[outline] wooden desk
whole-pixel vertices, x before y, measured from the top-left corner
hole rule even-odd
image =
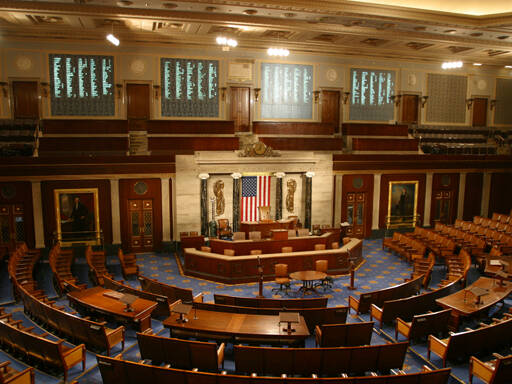
[[[276,229],[293,229],[294,227],[293,221],[294,220],[290,219],[285,221],[273,221],[251,222],[241,222],[240,227],[240,231],[246,233],[246,238],[249,238],[249,232],[256,231],[261,232],[261,238],[271,238],[271,230]]]
[[[75,291],[68,293],[68,297],[70,304],[79,311],[89,312],[102,315],[116,321],[133,325],[141,332],[151,327],[151,313],[158,306],[156,302],[138,298],[131,304],[131,308],[133,308],[133,312],[124,312],[126,305],[117,299],[103,295],[104,293],[115,292],[98,286],[96,287],[80,291]]]
[[[299,323],[294,324],[295,332],[289,334],[282,329],[282,324],[279,323],[279,316],[265,315],[258,315],[235,313],[209,311],[197,309],[191,311],[188,317],[188,322],[184,323],[178,321],[179,315],[173,314],[163,322],[164,326],[170,329],[170,336],[173,337],[173,331],[186,331],[192,333],[197,333],[216,336],[236,338],[242,341],[260,339],[280,343],[287,344],[294,341],[300,343],[304,343],[305,338],[309,336],[309,332],[303,317],[300,316]]]
[[[199,249],[202,247],[201,246],[205,245],[204,236],[185,236],[181,238],[180,242],[181,250],[183,250],[186,248],[192,248]]]
[[[486,277],[481,277],[471,285],[448,296],[436,300],[437,304],[446,309],[451,309],[454,322],[455,329],[458,329],[460,317],[467,317],[475,315],[483,311],[487,310],[492,306],[503,300],[512,293],[512,282],[504,282],[504,286],[500,286],[500,283],[494,279]],[[476,305],[476,298],[468,291],[475,287],[488,290],[487,294],[480,297],[480,303]]]
[[[293,280],[300,280],[303,282],[303,286],[298,290],[301,291],[302,289],[303,296],[308,292],[317,292],[313,286],[314,281],[324,279],[327,275],[326,273],[318,271],[312,270],[306,271],[299,271],[291,273],[290,276]]]

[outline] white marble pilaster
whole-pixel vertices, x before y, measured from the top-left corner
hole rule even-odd
[[[430,226],[431,207],[432,193],[433,177],[433,173],[429,171],[426,175],[425,197],[424,214],[423,218],[424,216],[423,225],[426,226]]]
[[[42,206],[41,183],[38,181],[34,181],[31,183],[32,191],[33,217],[34,222],[35,244],[35,248],[45,248],[44,230],[43,217]]]
[[[465,193],[466,177],[467,173],[466,172],[462,172],[460,173],[459,184],[458,201],[457,214],[457,219],[463,219],[464,201],[465,197]]]
[[[113,244],[121,244],[120,214],[119,189],[119,179],[110,179],[111,204],[112,228],[112,236],[113,236],[112,240]]]
[[[171,214],[170,207],[170,177],[163,177],[159,179],[161,179],[162,211],[162,241],[167,242],[171,242],[170,223],[170,212]]]
[[[377,173],[375,174],[374,175],[374,184],[373,199],[372,226],[372,230],[378,230],[379,228],[379,221],[380,199],[381,177],[381,173]]]
[[[334,199],[335,199],[334,210],[333,217],[334,215],[334,227],[338,227],[341,222],[341,218],[342,200],[343,194],[342,185],[343,175],[341,174],[337,174],[339,175],[335,175],[334,184],[335,182]]]
[[[488,172],[484,172],[483,179],[482,199],[481,206],[481,216],[484,217],[488,217],[489,213],[489,205],[490,195],[491,183],[492,173]]]

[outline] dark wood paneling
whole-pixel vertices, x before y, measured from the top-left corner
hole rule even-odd
[[[381,138],[383,139],[375,138],[352,138],[352,150],[371,151],[417,151],[418,149],[419,139],[391,139]]]
[[[238,138],[234,137],[161,137],[150,137],[148,140],[148,146],[150,151],[180,152],[201,151],[218,151],[222,150],[231,151],[239,149],[239,143]]]
[[[468,173],[466,176],[465,188],[464,201],[463,216],[463,220],[472,221],[474,216],[480,215],[481,211],[482,194],[483,180],[483,173]]]
[[[174,234],[173,225],[173,193],[172,195],[173,187],[173,180],[174,179],[170,178],[169,183],[169,202],[168,202],[170,209],[170,214],[168,220],[169,220],[170,236],[171,240],[173,240],[173,232]]]
[[[345,135],[370,136],[408,136],[408,125],[377,124],[353,123],[344,123],[342,126],[342,134]]]
[[[475,127],[485,127],[487,124],[487,105],[488,101],[487,98],[475,98],[473,102],[472,125]]]
[[[234,134],[234,121],[216,120],[153,120],[145,122],[145,128],[149,134]]]
[[[419,99],[418,95],[403,94],[401,98],[402,112],[401,118],[401,122],[406,123],[418,123],[418,116],[419,104],[418,99]]]
[[[365,228],[363,237],[369,236],[371,232],[373,208],[374,174],[365,174],[355,175],[349,174],[351,175],[343,175],[342,180],[342,195],[341,222],[347,221],[347,193],[365,193]],[[361,178],[364,184],[359,188],[354,187],[354,179]]]
[[[321,94],[321,103],[322,101],[321,110],[321,122],[323,123],[332,124],[335,128],[335,132],[338,133],[340,125],[340,91],[333,91],[323,90]]]
[[[425,196],[425,181],[426,177],[425,174],[383,174],[381,177],[380,196],[379,219],[379,228],[385,228],[385,220],[388,212],[389,192],[389,182],[394,181],[419,181],[418,190],[417,215],[420,215],[420,222],[423,223],[424,216]]]
[[[128,215],[128,199],[152,199],[153,207],[153,223],[154,227],[153,242],[155,250],[160,250],[162,241],[162,204],[161,183],[161,179],[119,179],[120,211],[122,248],[129,251],[130,247],[130,228],[129,230],[130,223]],[[142,181],[147,184],[148,188],[146,193],[142,195],[135,193],[134,188],[135,184]]]
[[[126,86],[127,108],[127,119],[150,119],[150,91],[149,84],[141,84],[128,83]]]
[[[54,189],[60,189],[93,188],[98,188],[99,216],[100,228],[103,232],[104,240],[105,244],[112,244],[112,228],[110,184],[109,180],[60,180],[58,181],[45,181],[41,183],[42,200],[43,210],[43,216],[45,239],[45,243],[47,247],[52,246],[53,233],[56,231],[56,219],[55,212]]]
[[[235,131],[239,131],[246,132],[250,130],[250,87],[230,87],[231,118],[234,122],[235,127]]]
[[[274,149],[279,150],[306,150],[329,151],[341,151],[343,146],[343,139],[335,138],[277,138],[263,137],[259,140]]]
[[[43,120],[41,125],[43,133],[48,134],[117,134],[128,133],[128,124],[127,120],[107,120],[85,119],[79,120],[65,119]]]
[[[73,138],[67,137],[42,137],[39,141],[39,155],[44,156],[46,152],[74,152],[74,155],[87,152],[100,152],[104,151],[108,152],[117,151],[124,153],[128,152],[128,137],[77,137]]]
[[[39,106],[38,83],[35,81],[14,81],[12,84],[13,110],[13,114],[14,118],[20,118],[39,119]]]
[[[253,132],[256,134],[269,134],[292,135],[332,135],[335,130],[335,125],[331,123],[320,123],[298,122],[253,122]]]
[[[460,177],[458,173],[453,173],[449,174],[445,173],[440,174],[436,172],[433,176],[432,190],[431,205],[431,225],[434,225],[436,193],[443,192],[448,192],[450,195],[450,207],[449,218],[443,223],[447,224],[451,224],[455,221],[457,213],[458,201],[459,179]],[[443,185],[443,180],[448,182],[447,185]]]
[[[512,207],[512,173],[493,173],[491,180],[491,187],[490,194],[488,214],[490,218],[494,212],[499,213],[507,214],[511,211]]]
[[[32,186],[30,182],[0,182],[0,204],[11,204],[9,205],[19,204],[23,204],[23,216],[25,227],[25,232],[27,245],[32,249],[35,245],[35,238],[33,214],[32,191]]]

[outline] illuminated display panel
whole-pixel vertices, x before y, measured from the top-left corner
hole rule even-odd
[[[395,71],[357,68],[351,68],[350,120],[387,121],[394,119],[394,106],[391,97],[394,93],[395,85]]]
[[[51,113],[55,116],[115,116],[114,77],[114,56],[80,55],[58,54],[50,54],[49,59],[51,98]]]
[[[502,78],[496,78],[496,95],[495,120],[495,124],[512,124],[512,108],[509,107],[512,105],[512,79]]]
[[[312,119],[312,98],[313,76],[313,66],[309,65],[286,64],[270,63],[262,63],[261,70],[261,118],[266,119],[276,118],[291,119]]]
[[[219,61],[215,60],[205,60],[170,58],[161,58],[161,82],[162,86],[161,103],[161,112],[162,116],[174,117],[218,117],[219,113],[218,82],[218,73]]]

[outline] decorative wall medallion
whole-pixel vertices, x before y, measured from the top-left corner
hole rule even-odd
[[[487,89],[487,82],[484,80],[482,79],[477,82],[477,86],[479,90],[483,90]]]
[[[362,178],[360,177],[355,177],[353,180],[353,187],[356,189],[360,189],[364,184],[364,182]]]
[[[141,59],[136,59],[131,62],[130,67],[131,71],[135,74],[141,74],[145,72],[145,65],[144,61],[140,60]]]
[[[138,195],[143,195],[147,193],[148,187],[146,183],[144,182],[136,182],[134,186],[134,192]]]
[[[329,68],[326,73],[326,77],[328,81],[333,82],[338,78],[338,74],[336,70],[332,68]]]
[[[417,81],[417,78],[415,74],[409,74],[408,77],[408,85],[412,86],[416,85]]]
[[[23,56],[18,56],[16,60],[16,64],[17,68],[23,71],[27,71],[32,68],[32,60],[29,58],[31,57]]]
[[[8,200],[14,198],[16,195],[16,190],[15,186],[9,184],[2,186],[2,188],[0,189],[0,193],[3,198]]]

